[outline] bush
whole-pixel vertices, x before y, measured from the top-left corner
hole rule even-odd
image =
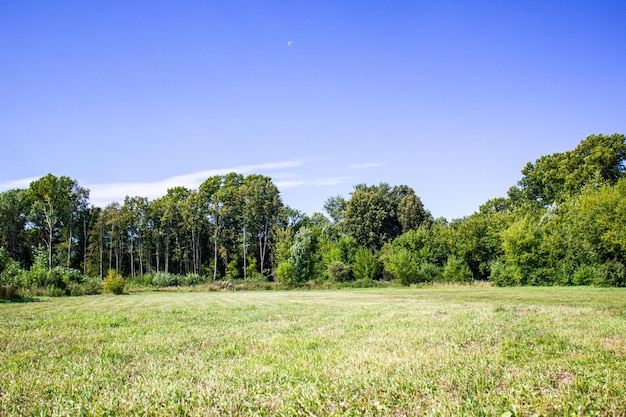
[[[352,273],[350,267],[340,261],[332,261],[328,266],[328,274],[330,278],[334,280],[339,282],[343,282],[348,281],[352,279]]]
[[[109,270],[107,275],[103,283],[103,292],[106,293],[119,294],[123,294],[127,283],[125,279],[119,274],[113,270]]]
[[[368,279],[372,280],[378,278],[381,272],[381,264],[372,251],[366,248],[360,248],[355,255],[355,261],[352,270],[356,279],[359,280]]]
[[[22,286],[26,288],[33,287],[37,287],[42,288],[46,287],[49,275],[47,269],[38,265],[32,265],[28,271],[24,271],[21,275]]]
[[[246,282],[251,283],[268,283],[269,281],[268,277],[262,274],[257,271],[248,274],[247,277]]]
[[[405,248],[393,248],[385,262],[385,269],[396,279],[402,283],[402,285],[408,285],[420,282],[418,274],[419,270],[419,265],[411,251]]]
[[[93,295],[102,293],[103,289],[103,285],[100,278],[95,278],[87,277],[81,284],[70,282],[66,290],[67,295],[74,296]]]
[[[459,258],[455,256],[450,256],[447,261],[443,271],[443,280],[450,282],[472,282],[472,274],[469,268],[464,261]]]
[[[165,272],[157,272],[152,279],[152,284],[156,286],[160,287],[177,286],[179,277],[177,275]]]
[[[626,286],[626,265],[616,261],[612,261],[600,265],[597,269],[595,278],[593,284],[597,286],[613,286],[622,287]]]
[[[67,288],[70,283],[74,283],[78,284],[83,281],[83,276],[81,271],[71,268],[61,266],[57,266],[48,272],[48,277],[47,284],[55,286],[59,288],[63,289]]]
[[[182,286],[189,286],[196,285],[202,282],[200,275],[191,273],[186,275],[178,277],[178,284]]]
[[[288,262],[281,262],[278,266],[276,272],[277,277],[280,283],[289,285],[293,283],[293,266]]]
[[[443,277],[442,272],[442,268],[435,264],[426,262],[420,264],[416,274],[417,280],[416,282],[421,283],[421,282],[438,281],[442,280]]]
[[[148,273],[141,275],[129,279],[128,282],[128,287],[134,287],[132,288],[143,287],[147,287],[152,285],[153,283],[153,278],[152,274]]]
[[[521,273],[518,268],[509,264],[499,261],[497,261],[492,264],[491,269],[490,281],[497,286],[510,286],[521,285],[522,281]]]
[[[593,283],[595,276],[595,268],[591,266],[588,265],[577,268],[572,277],[572,285],[589,285]]]
[[[0,299],[5,300],[10,300],[16,296],[16,287],[11,284],[0,284]]]

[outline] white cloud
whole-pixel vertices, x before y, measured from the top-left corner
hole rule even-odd
[[[384,166],[384,164],[382,163],[362,163],[360,164],[353,164],[346,166],[349,168],[361,169],[374,168]]]
[[[197,189],[202,182],[208,178],[217,175],[224,175],[231,172],[235,172],[243,174],[272,170],[292,168],[303,165],[305,161],[299,160],[292,160],[288,161],[275,162],[218,169],[201,171],[193,173],[170,177],[159,181],[149,182],[110,183],[98,184],[87,184],[84,186],[90,190],[90,202],[96,206],[103,207],[112,202],[116,201],[121,203],[125,196],[141,196],[150,199],[158,198],[166,194],[168,188],[179,186],[186,187],[192,189]]]
[[[166,194],[168,188],[182,186],[192,189],[197,189],[204,180],[214,175],[224,175],[231,172],[235,172],[243,174],[260,173],[267,171],[277,171],[273,176],[274,184],[281,190],[285,190],[303,186],[312,187],[324,187],[337,185],[356,179],[351,176],[307,178],[292,172],[282,170],[299,167],[312,160],[293,159],[292,160],[208,170],[170,177],[155,181],[139,182],[91,183],[87,181],[79,180],[80,185],[90,190],[90,201],[94,206],[104,207],[113,202],[123,203],[125,196],[137,196],[146,197],[151,200],[158,198]],[[25,178],[27,179],[12,180],[0,182],[0,191],[16,188],[27,188],[36,178]]]
[[[38,179],[36,176],[32,178],[28,178],[16,180],[12,180],[4,181],[0,182],[0,191],[4,191],[14,189],[24,189],[29,187],[30,183]]]
[[[327,177],[325,178],[319,178],[311,180],[295,180],[276,181],[275,184],[279,189],[287,189],[296,187],[301,186],[332,186],[340,184],[353,179],[354,181],[355,177]]]

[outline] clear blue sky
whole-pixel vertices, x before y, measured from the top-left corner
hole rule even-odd
[[[503,195],[519,180],[522,167],[542,155],[569,150],[590,134],[626,133],[626,2],[622,1],[253,1],[0,1],[0,189],[28,186],[28,180],[50,173],[70,176],[90,190],[94,204],[123,200],[124,194],[157,197],[173,184],[194,187],[207,175],[233,170],[270,175],[279,186],[285,203],[306,212],[320,211],[327,197],[339,194],[348,197],[356,183],[411,185],[434,216],[451,219],[471,214],[486,200]]]

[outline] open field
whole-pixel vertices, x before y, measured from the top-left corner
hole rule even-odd
[[[202,293],[137,293],[125,296],[95,296],[49,299],[28,303],[0,304],[0,416],[173,415],[342,415],[350,416],[377,415],[626,415],[626,291],[618,289],[570,288],[491,288],[451,287],[439,288],[327,291],[221,292]]]

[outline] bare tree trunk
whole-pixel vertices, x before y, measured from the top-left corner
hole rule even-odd
[[[165,266],[164,270],[166,274],[167,273],[169,272],[169,236],[166,235],[166,239],[165,258]]]
[[[84,241],[83,248],[83,273],[85,276],[86,272],[87,254],[87,241],[88,237],[87,230],[87,222],[85,218],[83,218],[83,237]]]
[[[159,235],[157,232],[156,245],[157,265],[157,272],[160,272],[160,268],[161,252],[161,238],[160,240]]]
[[[244,280],[247,279],[247,257],[246,236],[246,228],[244,224],[243,231],[243,272]]]
[[[140,235],[139,240],[139,275],[142,276],[143,274],[143,250],[142,239]]]
[[[135,277],[136,276],[135,274],[134,255],[134,239],[132,239],[131,238],[129,247],[130,261],[130,269],[131,277]]]
[[[72,232],[72,228],[70,224],[69,229],[68,245],[67,256],[67,267],[69,268],[71,265],[71,250]]]
[[[214,237],[214,260],[213,277],[213,281],[215,281],[217,276],[217,270],[218,250],[218,230],[217,225],[215,230]]]
[[[99,241],[99,271],[100,277],[102,280],[103,276],[103,261],[104,241],[104,233],[103,228],[104,227],[100,226]]]

